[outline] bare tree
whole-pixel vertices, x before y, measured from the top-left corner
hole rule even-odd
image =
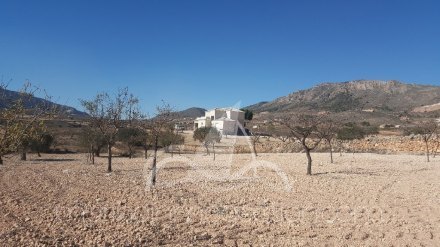
[[[112,172],[112,148],[115,143],[118,132],[125,124],[130,123],[133,114],[126,109],[134,109],[134,105],[136,105],[137,101],[130,98],[135,98],[128,93],[128,88],[118,89],[117,94],[113,97],[106,93],[101,93],[95,96],[94,100],[81,100],[82,105],[90,116],[90,126],[98,129],[103,136],[107,144],[108,154],[108,163],[107,172]]]
[[[335,141],[339,151],[339,156],[342,157],[343,144],[343,140],[336,138],[336,139]]]
[[[312,175],[312,161],[311,152],[318,146],[322,139],[322,138],[318,130],[318,127],[321,122],[321,118],[319,116],[311,115],[302,115],[291,115],[285,116],[277,120],[281,124],[288,128],[289,134],[291,140],[295,139],[299,141],[302,147],[306,154],[308,162],[307,165],[307,175]]]
[[[202,143],[202,144],[205,148],[208,156],[209,154],[210,156],[209,147],[211,145],[212,145],[214,156],[214,161],[215,159],[215,143],[219,143],[221,139],[221,135],[219,131],[214,127],[201,127],[197,129],[196,129],[193,134],[193,139],[198,141]]]
[[[138,128],[139,128],[150,135],[152,140],[153,148],[154,151],[153,155],[153,159],[151,171],[151,186],[154,186],[156,184],[157,162],[157,154],[159,145],[159,141],[164,131],[169,130],[172,123],[176,117],[176,114],[174,110],[168,103],[162,102],[162,105],[156,107],[156,116],[152,118],[148,118],[147,116],[142,116],[140,120],[137,124]],[[148,135],[145,136],[148,138]]]
[[[53,118],[56,112],[56,107],[49,105],[48,96],[45,96],[45,100],[34,102],[33,97],[36,92],[42,92],[39,88],[32,86],[30,82],[26,82],[20,91],[18,97],[9,97],[7,94],[7,83],[0,82],[0,91],[1,97],[4,101],[5,107],[0,110],[0,164],[3,163],[2,157],[7,154],[19,151],[21,152],[21,159],[26,161],[26,150],[32,140],[38,139],[41,133],[45,132],[45,127],[44,120]]]
[[[424,142],[425,146],[426,161],[430,163],[430,156],[429,158],[430,153],[429,149],[429,143],[435,136],[439,128],[437,123],[433,120],[428,120],[430,121],[423,121],[418,123],[414,129],[412,129],[412,133],[420,135],[423,142]]]
[[[322,119],[317,127],[318,127],[318,131],[321,138],[325,140],[329,147],[330,155],[330,162],[333,163],[333,150],[332,141],[336,138],[339,128],[339,123],[335,122],[328,118],[322,118]]]
[[[275,126],[272,122],[267,128],[268,133],[273,137],[277,139],[278,139],[284,143],[288,142],[289,140],[289,135],[287,130],[282,129],[283,126],[284,128],[284,125],[279,125]],[[273,122],[278,122],[274,120],[273,120]]]
[[[257,143],[260,143],[260,139],[262,135],[261,136],[261,132],[257,131],[250,131],[250,133],[249,138],[253,148],[253,153],[254,151],[255,156],[258,156],[256,148]]]
[[[154,143],[154,139],[152,135],[151,134],[148,129],[140,129],[142,134],[141,135],[141,145],[144,150],[144,158],[147,159],[148,159],[148,149],[152,147]]]
[[[101,152],[102,148],[104,148],[106,144],[106,139],[105,141],[104,137],[97,127],[85,126],[82,130],[79,141],[79,145],[87,149],[88,153],[87,158],[92,164],[95,164],[95,157],[99,157]]]

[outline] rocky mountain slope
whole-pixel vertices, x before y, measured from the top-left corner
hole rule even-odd
[[[248,107],[248,108],[257,112],[269,111],[270,112],[280,112],[289,111],[297,109],[303,109],[320,111],[341,112],[353,110],[376,111],[391,111],[395,112],[404,111],[410,112],[419,107],[429,105],[440,103],[440,87],[414,84],[407,84],[395,81],[357,80],[348,82],[336,83],[322,83],[310,89],[298,91],[263,104],[259,103]]]
[[[36,97],[32,97],[24,102],[26,109],[31,109],[39,105],[44,105],[47,107],[57,107],[64,115],[68,117],[79,118],[87,117],[88,114],[80,111],[72,107],[55,103],[41,98]],[[0,110],[6,107],[13,102],[20,98],[20,93],[18,92],[0,88]]]

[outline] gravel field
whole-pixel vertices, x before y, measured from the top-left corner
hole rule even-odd
[[[14,158],[6,159],[4,165],[0,167],[0,246],[205,246],[209,245],[244,246],[440,246],[440,158],[434,158],[432,162],[426,163],[423,156],[405,155],[351,154],[335,155],[335,164],[329,164],[328,154],[311,154],[314,159],[313,176],[306,176],[305,154],[261,154],[256,158],[248,154],[219,154],[213,162],[212,156],[194,155],[171,156],[161,153],[159,160],[158,183],[153,190],[147,184],[151,160],[120,158],[115,158],[113,162],[114,173],[106,174],[106,158],[98,158],[96,165],[87,165],[84,154],[30,156],[30,161],[20,162]]]

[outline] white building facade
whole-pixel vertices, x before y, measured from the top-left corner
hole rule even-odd
[[[236,135],[240,125],[244,127],[244,121],[245,119],[244,112],[238,109],[232,108],[216,108],[205,112],[205,116],[203,117],[196,118],[194,122],[194,130],[201,127],[214,127],[219,130],[221,134],[226,135]]]

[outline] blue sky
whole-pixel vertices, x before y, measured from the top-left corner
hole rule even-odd
[[[111,92],[126,86],[141,99],[142,108],[151,113],[162,99],[182,110],[193,105],[208,108],[219,106],[231,106],[240,101],[242,106],[272,99],[323,82],[332,82],[359,79],[395,79],[407,82],[440,85],[440,1],[385,1],[316,1],[312,0],[294,1],[187,0],[171,1],[167,0],[145,1],[44,1],[1,0],[0,5],[0,75],[13,81],[10,87],[15,90],[26,79],[43,88],[60,103],[71,105],[81,109],[78,99],[90,99],[99,91]]]

